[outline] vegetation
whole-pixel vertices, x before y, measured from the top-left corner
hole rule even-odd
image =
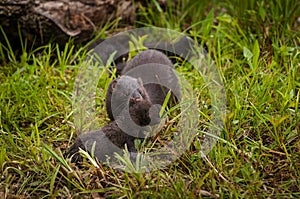
[[[147,173],[127,173],[86,161],[83,168],[79,168],[64,158],[62,154],[73,142],[76,132],[73,121],[72,104],[75,76],[86,55],[86,47],[76,48],[71,41],[62,48],[53,43],[36,49],[30,48],[24,40],[20,40],[22,47],[20,55],[16,55],[10,47],[9,41],[0,45],[0,137],[0,198],[35,198],[54,197],[69,198],[77,197],[148,198],[197,198],[201,197],[216,198],[260,198],[264,197],[279,198],[300,198],[300,114],[299,110],[300,88],[300,2],[296,0],[229,0],[199,1],[179,0],[177,4],[170,0],[165,10],[154,0],[146,7],[142,7],[136,17],[135,27],[154,26],[173,29],[188,34],[196,40],[206,44],[224,83],[227,101],[227,112],[221,136],[214,148],[203,158],[199,152],[198,140],[202,138],[198,136],[188,151],[167,168]],[[108,122],[105,112],[104,94],[109,78],[100,84],[97,102],[97,109],[100,126]],[[123,30],[127,26],[118,20],[100,27],[98,35],[103,38]],[[196,93],[205,87],[192,69],[179,69],[193,83]],[[199,112],[203,121],[209,115],[204,106],[200,105]],[[202,103],[207,98],[198,96]]]

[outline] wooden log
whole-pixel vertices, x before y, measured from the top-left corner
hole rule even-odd
[[[93,32],[95,32],[100,23],[106,22],[120,17],[129,24],[133,22],[134,20],[133,16],[137,9],[139,3],[145,5],[146,1],[136,0],[134,4],[132,0],[49,0],[0,0],[0,25],[4,30],[12,44],[20,43],[20,40],[18,32],[18,26],[23,37],[27,39],[28,43],[32,43],[34,40],[34,44],[38,46],[46,44],[53,39],[60,44],[65,44],[71,37],[75,38],[75,42],[84,42],[90,39]],[[0,36],[0,42],[5,42],[2,33]]]

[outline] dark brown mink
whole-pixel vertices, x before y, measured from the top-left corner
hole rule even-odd
[[[171,90],[171,101],[177,103],[181,96],[180,91],[180,86],[176,75],[173,69],[174,69],[173,63],[171,61],[165,54],[159,51],[155,50],[145,50],[136,55],[134,58],[127,63],[121,73],[121,75],[126,75],[131,76],[135,78],[141,78],[144,83],[144,87],[151,100],[152,104],[157,104],[162,105],[164,101],[169,90]],[[151,81],[156,83],[146,83]]]

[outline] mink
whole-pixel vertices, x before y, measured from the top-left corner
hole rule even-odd
[[[140,86],[140,90],[142,95],[141,102],[138,104],[142,105],[142,102],[151,101],[152,105],[156,104],[161,105],[164,103],[166,96],[169,90],[170,89],[164,86],[164,82],[171,86],[174,89],[171,89],[171,98],[170,103],[173,102],[177,103],[178,101],[177,97],[181,98],[180,97],[180,88],[177,77],[173,70],[173,65],[166,55],[158,51],[154,50],[148,50],[141,52],[137,55],[130,61],[126,65],[123,69],[121,74],[121,78],[127,75],[127,79],[125,77],[119,87],[119,90],[127,90],[133,91],[136,87],[136,83],[132,82],[135,78],[139,78],[143,81],[145,80],[150,81],[154,80],[162,83],[162,85],[155,83],[148,83]],[[115,83],[120,80],[114,79],[110,84],[107,90],[106,97],[106,110],[109,118],[113,121],[116,120],[112,112],[112,94]],[[159,115],[160,107],[158,106],[153,106],[151,110],[151,125],[159,123],[160,119]],[[113,107],[117,107],[121,102],[115,99]],[[139,112],[138,110],[137,103],[135,112]],[[128,78],[128,76],[133,76],[133,79]],[[141,66],[144,68],[137,68]],[[123,88],[120,86],[123,85]],[[141,120],[140,116],[138,116]]]

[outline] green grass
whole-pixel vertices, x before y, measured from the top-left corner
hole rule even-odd
[[[207,156],[201,158],[199,141],[201,137],[200,133],[189,150],[167,168],[149,173],[127,173],[85,162],[89,167],[81,169],[62,158],[62,154],[73,142],[76,135],[72,110],[72,101],[76,74],[86,55],[85,48],[76,48],[71,41],[62,49],[53,43],[33,50],[21,39],[23,47],[19,57],[14,54],[8,42],[0,44],[0,141],[0,198],[83,197],[93,197],[102,196],[116,198],[185,198],[214,197],[227,198],[231,197],[254,198],[300,198],[300,114],[299,110],[300,88],[300,21],[300,3],[296,0],[247,1],[237,0],[194,1],[182,0],[175,6],[170,0],[165,12],[154,0],[149,7],[142,7],[136,16],[139,20],[135,22],[135,27],[152,26],[175,29],[191,35],[194,39],[206,44],[224,83],[227,101],[227,112],[221,137]],[[177,69],[193,86],[199,101],[200,124],[206,124],[210,114],[208,109],[210,102],[206,92],[206,85],[194,69],[188,67]],[[97,109],[99,121],[103,125],[108,122],[104,106],[104,96],[106,81],[100,83],[97,95]],[[99,36],[104,37],[120,31],[125,24],[117,21],[101,26]]]

